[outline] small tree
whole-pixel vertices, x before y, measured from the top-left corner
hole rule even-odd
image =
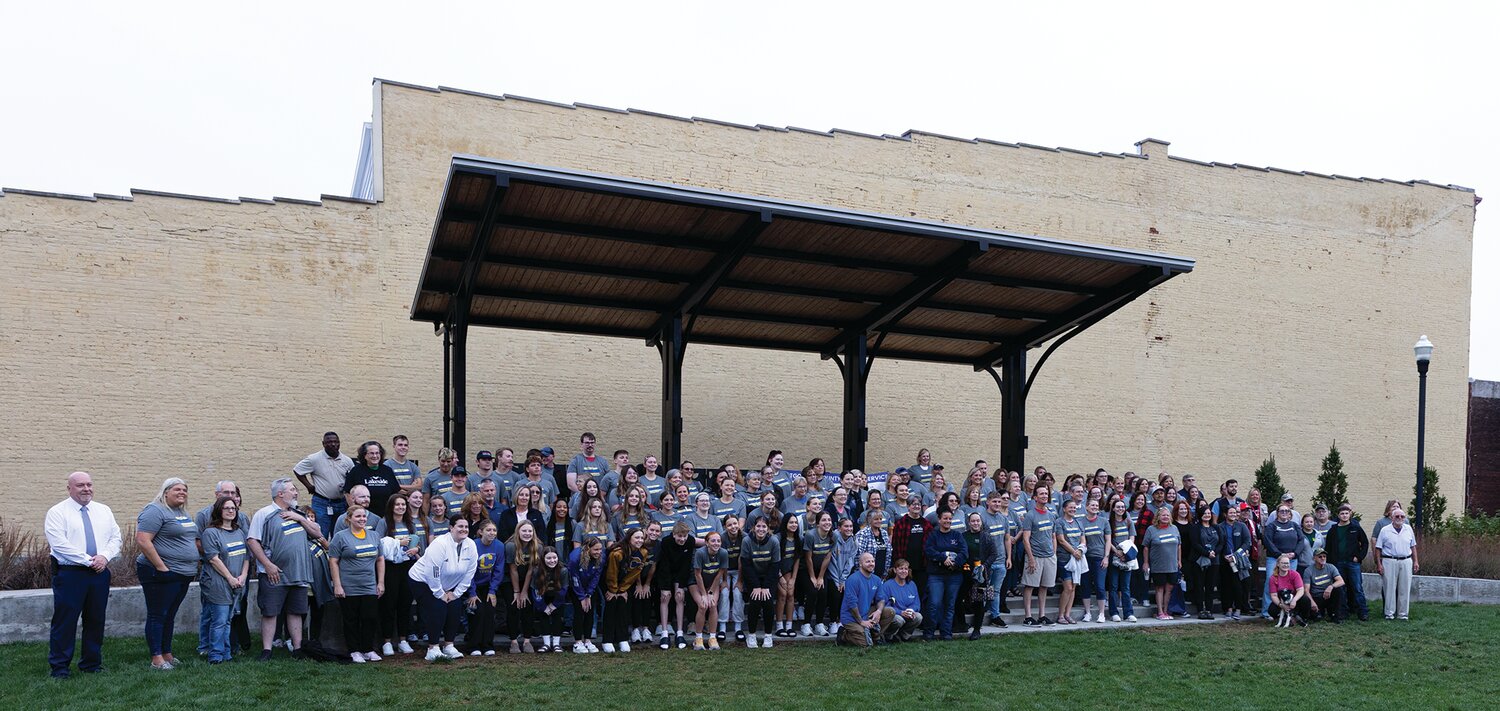
[[[1262,501],[1273,509],[1280,501],[1285,491],[1277,470],[1274,454],[1270,454],[1255,472],[1254,488],[1259,489],[1262,495]]]
[[[1348,482],[1343,470],[1343,464],[1341,456],[1335,442],[1331,447],[1329,453],[1322,459],[1322,471],[1319,477],[1317,493],[1312,501],[1314,507],[1321,503],[1331,510],[1337,510],[1339,506],[1346,502]]]
[[[1446,498],[1439,493],[1438,474],[1434,467],[1426,466],[1424,480],[1425,487],[1422,511],[1418,512],[1415,497],[1411,503],[1410,511],[1418,513],[1418,521],[1422,531],[1435,531],[1441,527],[1443,517],[1446,511]],[[1413,484],[1413,492],[1414,498],[1418,490],[1417,485]]]

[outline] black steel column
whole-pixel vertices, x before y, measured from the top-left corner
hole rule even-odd
[[[665,469],[676,468],[681,462],[681,436],[683,429],[682,406],[682,361],[685,351],[682,315],[676,314],[665,320],[656,343],[661,358],[662,370],[662,458]]]
[[[848,339],[843,348],[843,360],[838,361],[843,375],[844,410],[843,415],[843,453],[842,470],[865,469],[866,444],[868,440],[867,415],[867,379],[871,363],[865,333],[856,333]]]
[[[1004,470],[1024,473],[1025,451],[1028,446],[1025,423],[1026,401],[1026,355],[1024,349],[1005,353],[1002,359],[1002,368],[998,378],[1001,389],[1002,403],[1001,432],[1001,463]]]
[[[451,324],[446,323],[442,326],[443,350],[443,447],[451,447],[452,424],[453,420],[452,399],[452,372],[451,368],[452,354]]]
[[[451,342],[451,377],[452,431],[448,445],[458,454],[460,465],[468,461],[465,454],[466,440],[466,367],[468,319],[468,307],[466,303],[463,308],[459,309],[452,325]]]
[[[1412,514],[1411,522],[1417,531],[1425,531],[1424,527],[1427,522],[1424,515],[1425,481],[1424,451],[1425,447],[1425,405],[1429,362],[1418,360],[1417,364],[1419,372],[1419,398],[1417,448],[1417,486],[1415,500],[1415,510]]]

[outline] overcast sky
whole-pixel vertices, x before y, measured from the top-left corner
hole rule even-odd
[[[1223,162],[1469,186],[1495,201],[1479,207],[1474,245],[1470,376],[1500,381],[1500,231],[1487,213],[1500,208],[1499,2],[1156,3],[1142,11],[1130,3],[900,3],[854,2],[626,3],[320,3],[10,3],[0,16],[0,186],[113,195],[140,188],[221,196],[313,198],[350,192],[361,124],[370,119],[372,77],[742,122],[895,134],[910,128],[961,136],[1124,153],[1145,136],[1170,140],[1174,155]],[[1435,358],[1466,357],[1439,342]],[[1407,348],[1415,334],[1396,334],[1392,347]]]

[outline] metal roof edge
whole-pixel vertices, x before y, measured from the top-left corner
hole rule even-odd
[[[386,79],[375,77],[372,83],[386,84],[394,86],[434,93],[441,93],[441,89],[433,87]]]
[[[95,196],[36,190],[8,187],[0,187],[0,195],[10,194],[25,195],[37,197],[42,197],[93,202],[98,201]]]
[[[135,188],[131,188],[130,191],[131,196],[142,195],[212,202],[224,204],[241,204],[238,199],[169,192]]]
[[[367,205],[374,205],[379,203],[372,199],[328,194],[320,194],[320,201],[333,201]]]

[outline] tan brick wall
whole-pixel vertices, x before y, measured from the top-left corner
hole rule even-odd
[[[379,91],[385,202],[380,205],[240,206],[142,197],[132,204],[74,202],[14,195],[0,199],[5,254],[27,279],[0,284],[5,332],[0,392],[17,397],[0,429],[0,454],[15,477],[46,484],[39,503],[0,502],[0,515],[34,524],[61,493],[60,475],[80,466],[100,472],[101,499],[132,515],[165,473],[188,474],[202,503],[211,481],[233,471],[258,503],[264,483],[314,448],[323,429],[338,429],[347,443],[406,430],[420,459],[431,461],[441,435],[441,347],[430,326],[406,319],[450,158],[465,153],[1196,257],[1197,271],[1173,280],[1061,348],[1048,363],[1030,398],[1028,462],[1059,471],[1191,471],[1210,482],[1233,476],[1247,482],[1266,452],[1275,452],[1285,481],[1306,499],[1330,441],[1339,440],[1358,509],[1373,513],[1388,495],[1410,498],[1416,387],[1410,344],[1424,332],[1439,346],[1430,381],[1428,460],[1443,473],[1451,510],[1461,507],[1473,218],[1472,193],[1205,166],[1175,160],[1102,157],[956,141],[917,133],[908,141],[762,131],[384,85]],[[480,329],[471,334],[471,447],[552,445],[570,453],[582,428],[594,430],[606,452],[622,445],[639,456],[659,446],[659,368],[654,351],[637,342]],[[810,355],[690,345],[685,363],[685,452],[700,463],[757,463],[773,445],[795,463],[820,454],[836,467],[841,448],[837,367]],[[869,462],[880,469],[907,462],[922,445],[955,471],[979,457],[998,460],[998,392],[988,375],[953,366],[881,361],[871,377]]]

